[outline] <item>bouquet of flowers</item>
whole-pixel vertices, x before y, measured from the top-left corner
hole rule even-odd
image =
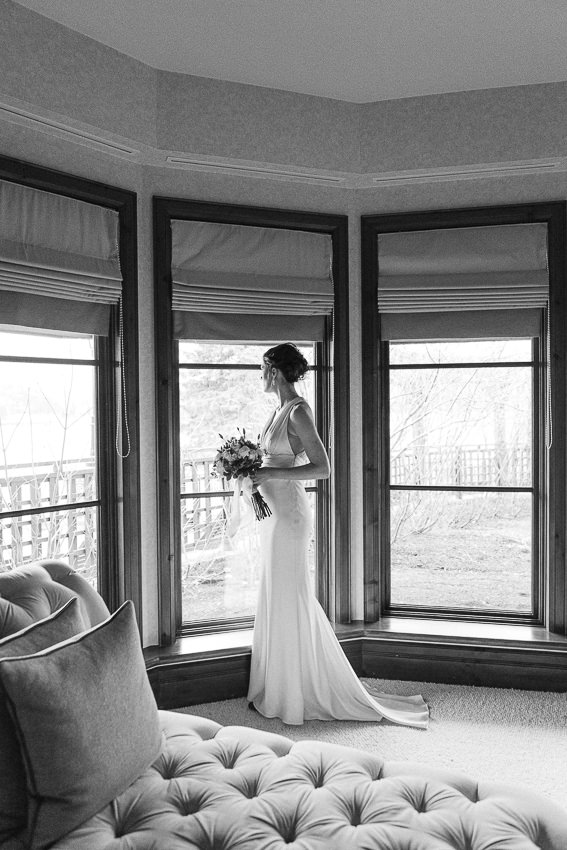
[[[250,479],[262,464],[263,451],[259,445],[247,439],[244,428],[239,436],[226,440],[222,435],[218,435],[225,441],[218,450],[213,463],[213,474],[219,478],[232,479],[237,479],[235,486],[235,498],[237,499],[241,489],[245,497],[251,502],[257,520],[261,520],[271,515],[271,510],[261,495],[258,491],[252,492],[252,484]]]

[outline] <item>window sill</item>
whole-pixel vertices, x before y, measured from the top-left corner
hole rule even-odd
[[[418,620],[391,617],[376,624],[355,623],[336,626],[336,633],[347,657],[358,675],[386,679],[500,687],[559,692],[567,691],[567,638],[549,634],[544,628],[448,621]],[[148,675],[160,708],[174,708],[246,696],[249,681],[252,629],[180,637],[172,647],[147,647],[144,651]]]
[[[387,617],[374,624],[365,624],[359,621],[348,624],[336,624],[335,631],[341,643],[364,639],[387,640],[392,639],[413,642],[463,643],[470,644],[546,647],[567,650],[567,637],[552,634],[542,627],[444,620]],[[148,667],[156,663],[175,663],[182,660],[229,656],[251,652],[253,629],[238,630],[180,637],[172,647],[147,647],[144,651]]]
[[[409,640],[425,640],[434,639],[441,643],[451,643],[460,642],[491,645],[498,644],[515,646],[519,645],[544,646],[554,645],[567,650],[567,637],[550,633],[545,628],[526,625],[522,625],[449,620],[440,620],[398,617],[384,617],[379,623],[367,624],[363,631],[365,637],[383,638],[394,637]]]
[[[219,658],[227,656],[250,652],[252,643],[252,629],[244,629],[224,632],[217,632],[199,635],[184,636],[177,639],[174,645],[167,647],[151,646],[144,649],[146,665],[149,669],[157,664],[177,663],[184,660],[192,659],[196,660],[213,656]]]

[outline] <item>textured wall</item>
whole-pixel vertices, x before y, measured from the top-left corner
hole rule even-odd
[[[386,171],[540,158],[567,155],[567,83],[537,85],[436,95],[360,105],[359,120],[362,171]]]
[[[566,155],[566,84],[557,84],[436,96],[362,105],[159,72],[54,23],[7,0],[0,0],[0,153],[138,192],[141,453],[143,536],[144,644],[157,643],[157,556],[154,399],[151,200],[154,195],[348,214],[350,239],[351,421],[354,618],[362,614],[362,551],[360,313],[360,214],[566,199],[567,176],[564,172],[424,182],[357,188],[360,172],[395,171]],[[280,177],[250,176],[230,170],[205,171],[166,167],[165,152],[184,152],[233,161],[244,160],[350,173],[352,179],[343,187]],[[88,124],[102,137],[117,135],[130,140],[137,153],[122,156],[73,134],[1,111],[1,103],[23,106],[40,116],[55,112],[70,129]]]
[[[151,68],[8,0],[0,0],[0,96],[4,94],[112,132],[153,144],[155,138],[156,73]]]
[[[221,156],[358,172],[357,118],[356,105],[334,100],[253,86],[164,72],[158,72],[157,140],[160,148]]]

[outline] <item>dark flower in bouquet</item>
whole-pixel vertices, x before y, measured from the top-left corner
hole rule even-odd
[[[250,499],[257,519],[260,520],[271,515],[271,510],[261,495],[258,491],[252,492],[251,480],[245,485],[245,479],[251,479],[262,464],[263,451],[259,445],[247,439],[245,429],[243,429],[239,437],[232,437],[227,440],[222,435],[218,435],[225,441],[218,450],[213,462],[213,474],[228,481],[232,479],[240,479],[237,489],[242,486],[244,492]]]

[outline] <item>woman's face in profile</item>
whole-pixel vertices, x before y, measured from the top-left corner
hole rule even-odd
[[[273,387],[273,383],[271,379],[271,365],[268,360],[263,360],[261,367],[262,377],[262,384],[263,392],[268,392],[272,391]]]

